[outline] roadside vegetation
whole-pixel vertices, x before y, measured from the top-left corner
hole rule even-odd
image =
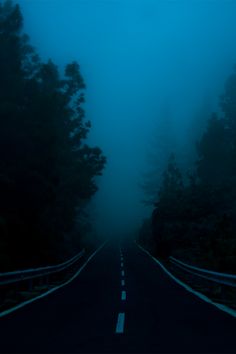
[[[30,45],[28,36],[23,33],[23,17],[19,6],[10,1],[0,1],[0,271],[55,263],[73,255],[81,249],[83,236],[90,231],[90,224],[85,211],[89,202],[98,189],[96,177],[101,175],[107,160],[99,147],[92,147],[86,142],[91,126],[90,121],[86,119],[83,106],[85,101],[85,83],[82,76],[79,64],[75,62],[69,63],[62,74],[51,60],[45,63],[41,61],[34,48]]]
[[[211,114],[208,118],[207,126],[203,134],[199,136],[196,145],[196,158],[194,163],[187,168],[187,173],[179,167],[179,157],[174,150],[169,156],[157,196],[156,193],[158,181],[153,189],[152,200],[155,196],[151,218],[145,220],[139,236],[139,241],[156,256],[166,260],[170,255],[192,264],[223,272],[236,273],[236,69],[226,82],[223,94],[219,98],[219,111]],[[150,190],[145,183],[150,195]],[[200,122],[204,118],[199,117]]]

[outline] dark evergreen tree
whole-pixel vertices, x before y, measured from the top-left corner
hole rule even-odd
[[[143,204],[147,206],[154,206],[158,198],[159,191],[162,181],[162,177],[163,171],[166,167],[168,158],[170,156],[171,152],[175,150],[175,141],[173,131],[173,125],[172,118],[169,106],[169,101],[163,105],[157,120],[155,135],[153,137],[150,144],[150,150],[148,153],[149,170],[143,175],[142,180],[141,187],[144,193]]]
[[[164,174],[163,183],[160,189],[159,197],[152,215],[152,228],[153,252],[160,257],[168,257],[171,253],[183,259],[213,269],[231,272],[236,271],[236,201],[236,125],[236,75],[235,73],[227,80],[224,93],[220,98],[220,106],[223,114],[212,114],[205,132],[197,144],[197,155],[196,168],[190,173],[188,182],[183,184],[182,176],[176,165],[173,155],[170,160],[168,167]],[[142,234],[142,240],[146,238]]]
[[[8,266],[25,266],[53,262],[68,255],[68,251],[71,247],[71,235],[76,232],[79,239],[80,230],[75,231],[75,225],[79,215],[97,190],[96,177],[101,175],[106,160],[99,148],[86,145],[86,139],[92,124],[85,119],[85,113],[83,108],[85,84],[82,78],[79,65],[75,62],[66,66],[64,78],[61,78],[57,67],[51,60],[43,64],[29,43],[28,37],[22,33],[23,19],[19,6],[14,4],[10,1],[0,2],[0,197],[0,239],[5,250],[1,252],[8,255]],[[6,263],[7,256],[1,266]]]
[[[212,186],[221,184],[224,180],[228,178],[231,166],[231,151],[229,137],[226,127],[225,120],[220,118],[215,114],[213,114],[210,120],[206,131],[199,143],[197,145],[198,154],[199,158],[197,162],[197,169],[198,175],[202,183],[207,184]]]

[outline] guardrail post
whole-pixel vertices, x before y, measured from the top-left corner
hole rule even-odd
[[[191,274],[207,280],[215,283],[219,283],[219,287],[217,290],[218,294],[222,292],[222,287],[220,284],[227,285],[227,286],[236,287],[236,275],[223,273],[201,268],[187,264],[171,256],[172,257],[169,257],[171,263],[182,270]]]
[[[43,286],[44,284],[44,280],[42,275],[40,278],[39,276],[39,286]]]
[[[28,290],[31,291],[33,290],[33,279],[29,279],[28,286]]]
[[[18,297],[21,291],[26,289],[30,292],[37,283],[47,285],[55,279],[57,281],[61,279],[61,275],[65,276],[64,273],[69,271],[69,273],[74,269],[75,265],[79,259],[81,259],[85,252],[83,249],[82,251],[70,259],[62,263],[53,266],[41,267],[34,269],[29,269],[16,271],[12,272],[0,273],[0,286],[6,286],[7,290],[9,288],[13,296]],[[0,294],[0,302],[2,296]]]
[[[217,286],[214,290],[214,295],[216,296],[221,294],[222,292],[222,286],[218,284],[217,285]]]
[[[4,286],[2,288],[1,286],[0,293],[0,304],[3,304],[5,300],[6,296],[6,290]]]

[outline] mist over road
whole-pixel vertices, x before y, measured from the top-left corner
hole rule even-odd
[[[108,244],[99,252],[95,256],[77,278],[70,284],[42,299],[24,307],[13,313],[0,319],[0,352],[13,353],[62,353],[99,352],[146,353],[150,352],[165,353],[234,353],[235,347],[236,320],[229,315],[206,303],[187,291],[175,282],[146,254],[133,243],[126,241],[120,248],[118,244]]]

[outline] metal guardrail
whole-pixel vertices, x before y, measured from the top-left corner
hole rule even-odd
[[[56,265],[43,267],[32,269],[21,270],[17,271],[2,273],[0,273],[0,286],[3,285],[15,283],[20,282],[26,280],[32,280],[36,278],[44,277],[52,274],[60,272],[68,268],[74,264],[85,254],[85,250],[83,249],[82,251],[75,256],[68,260],[60,264]]]
[[[173,257],[169,257],[169,259],[171,263],[187,272],[188,272],[202,278],[209,280],[213,282],[230,286],[235,287],[236,287],[236,275],[217,272],[197,267],[187,264]]]

